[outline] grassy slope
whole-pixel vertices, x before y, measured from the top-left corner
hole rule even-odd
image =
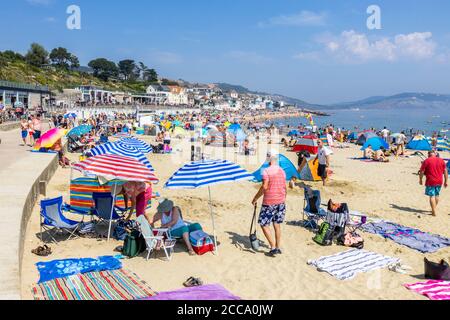
[[[51,90],[58,91],[63,91],[61,89],[74,88],[80,85],[92,85],[102,87],[108,90],[115,90],[134,93],[145,92],[146,86],[142,83],[135,83],[113,82],[111,81],[105,82],[97,78],[90,75],[72,71],[56,70],[52,68],[37,68],[20,61],[6,63],[6,66],[0,67],[0,80],[4,80],[16,82],[42,85],[49,86]]]

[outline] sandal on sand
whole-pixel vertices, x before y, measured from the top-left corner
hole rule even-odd
[[[51,248],[46,245],[42,246],[40,246],[37,248],[32,250],[31,252],[39,256],[47,256],[51,254],[52,253]]]
[[[203,285],[203,281],[199,278],[190,277],[183,285],[186,287],[190,287],[201,286]]]

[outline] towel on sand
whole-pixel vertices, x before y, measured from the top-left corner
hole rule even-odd
[[[409,289],[427,297],[432,300],[450,300],[450,281],[436,280],[431,280],[426,282],[420,282],[412,284],[405,284],[404,286]]]
[[[386,267],[392,264],[399,263],[400,259],[381,255],[380,254],[364,250],[353,249],[344,252],[338,253],[334,255],[321,257],[318,260],[308,261],[308,264],[316,267],[320,271],[324,271],[341,280],[346,280],[354,278],[357,273],[372,271],[373,270]]]
[[[165,292],[158,293],[157,295],[143,299],[146,300],[192,300],[214,300],[218,301],[227,300],[241,300],[240,298],[234,295],[228,291],[220,285],[216,284],[206,285],[194,287],[180,289],[180,290]]]
[[[392,240],[397,243],[401,244],[424,253],[429,253],[434,252],[442,248],[450,245],[450,239],[441,236],[423,232],[419,230],[406,227],[390,222],[383,221],[381,222],[365,224],[362,228],[363,230],[370,233],[379,235]]]
[[[46,282],[47,281],[72,275],[98,271],[115,270],[122,268],[122,264],[119,259],[123,256],[102,256],[95,259],[91,258],[72,259],[56,260],[45,262],[38,262],[36,265],[40,274],[40,279],[38,283]]]

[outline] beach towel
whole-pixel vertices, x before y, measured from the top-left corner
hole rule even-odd
[[[354,278],[357,273],[366,272],[386,267],[392,264],[399,263],[400,259],[381,255],[380,254],[364,250],[352,249],[347,251],[328,256],[321,257],[317,260],[308,261],[308,264],[316,267],[320,271],[326,272],[340,280],[348,280]]]
[[[436,280],[431,280],[426,282],[420,282],[412,284],[405,284],[404,286],[409,289],[427,297],[432,300],[450,300],[450,281]]]
[[[362,227],[363,231],[382,236],[382,237],[390,239],[397,243],[419,251],[423,253],[431,253],[450,245],[450,239],[441,236],[423,232],[419,230],[403,226],[390,222],[383,221],[381,222],[367,224]]]
[[[148,285],[135,274],[129,271],[122,269],[108,271],[92,272],[55,279],[38,284],[31,289],[35,300],[136,300],[145,298],[156,294]]]
[[[187,301],[200,300],[214,300],[218,301],[227,300],[240,300],[242,299],[234,295],[220,285],[218,284],[213,284],[209,285],[205,285],[196,287],[185,288],[178,290],[158,293],[157,295],[146,298],[143,300],[183,300]]]
[[[40,276],[39,283],[45,282],[51,280],[77,274],[81,274],[90,272],[122,269],[122,264],[120,260],[123,256],[102,256],[95,259],[93,258],[69,259],[59,260],[55,260],[47,262],[40,262],[36,263]]]
[[[362,158],[350,158],[350,160],[355,160],[367,163],[376,163],[380,161],[376,161],[372,159],[364,158],[364,157]]]

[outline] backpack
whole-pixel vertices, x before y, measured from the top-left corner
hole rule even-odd
[[[333,236],[334,231],[330,224],[326,222],[325,222],[321,224],[317,233],[313,240],[314,241],[320,245],[325,246],[329,246],[332,244]]]
[[[127,234],[125,238],[123,247],[122,252],[123,255],[129,258],[133,258],[138,256],[143,252],[146,250],[146,245],[145,240],[141,234],[138,230],[132,230],[131,232]]]

